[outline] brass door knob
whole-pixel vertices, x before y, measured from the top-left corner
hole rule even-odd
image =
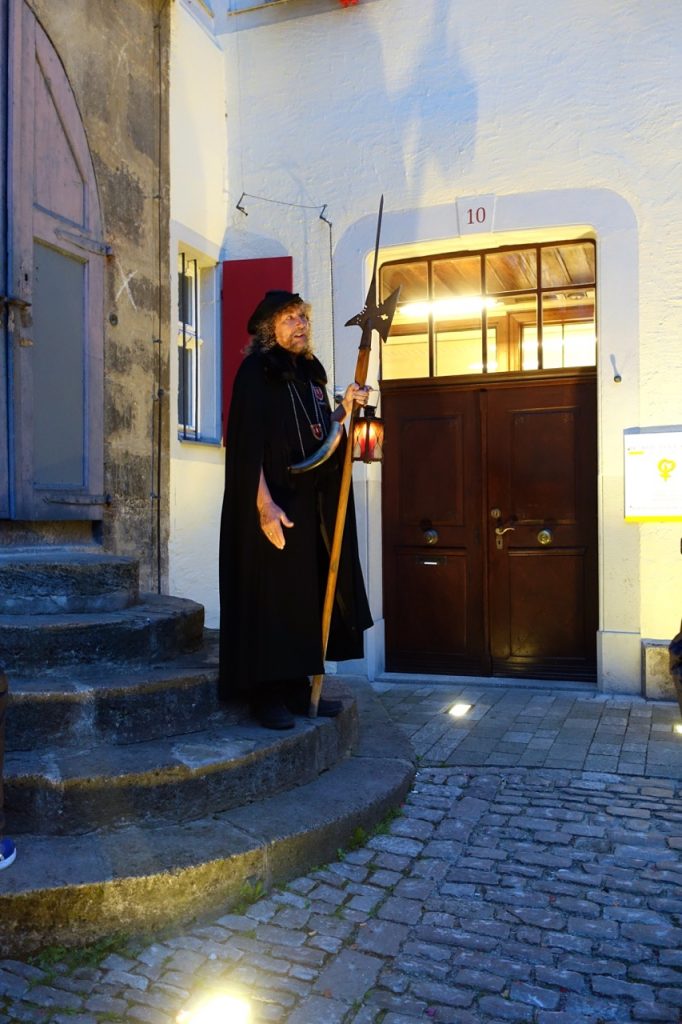
[[[437,530],[431,527],[423,531],[423,538],[427,545],[432,546],[438,543],[439,537]]]
[[[546,546],[551,544],[553,540],[553,535],[551,530],[544,528],[538,532],[537,537],[538,542],[542,545]]]

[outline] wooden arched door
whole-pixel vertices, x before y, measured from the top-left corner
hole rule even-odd
[[[0,418],[8,425],[0,444],[0,517],[23,520],[101,519],[103,498],[103,291],[105,248],[94,172],[84,127],[66,72],[52,44],[24,0],[9,0],[0,16],[0,67],[6,100],[2,110],[0,268],[3,303],[0,354]]]

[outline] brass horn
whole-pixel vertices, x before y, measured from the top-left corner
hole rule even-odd
[[[341,423],[337,421],[332,421],[329,432],[323,443],[318,449],[305,459],[289,467],[289,472],[294,475],[304,473],[317,467],[329,459],[340,443],[343,433],[343,427]]]

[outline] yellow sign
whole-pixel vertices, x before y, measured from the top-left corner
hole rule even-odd
[[[658,463],[658,469],[661,476],[665,481],[669,478],[676,467],[676,462],[673,460],[663,458]]]
[[[625,518],[631,521],[659,521],[682,520],[682,430],[629,433],[624,434]]]

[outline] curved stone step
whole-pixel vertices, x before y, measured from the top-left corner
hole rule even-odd
[[[139,592],[138,564],[135,559],[88,550],[48,548],[42,549],[11,549],[0,552],[0,615],[23,615],[89,613],[118,610],[131,606],[138,600]]]
[[[260,883],[266,888],[283,883],[336,856],[361,827],[368,831],[405,798],[414,776],[413,757],[407,738],[394,726],[366,684],[353,683],[353,691],[360,707],[361,734],[358,747],[351,757],[306,784],[286,792],[186,824],[123,828],[77,836],[20,836],[16,863],[3,874],[0,896],[0,956],[20,956],[49,944],[79,945],[122,930],[130,935],[190,919],[201,913],[223,913],[237,902],[244,885]]]
[[[202,605],[185,599],[145,593],[134,607],[106,613],[85,613],[70,615],[0,615],[0,649],[8,677],[12,679],[15,674],[81,664],[134,662],[157,662],[200,647],[204,612]]]
[[[6,751],[44,750],[48,747],[74,746],[83,749],[103,743],[125,744],[203,730],[218,709],[217,688],[218,662],[217,639],[210,633],[199,650],[155,666],[107,665],[77,666],[69,671],[59,670],[10,678],[10,697],[7,715]],[[221,715],[224,720],[232,715],[235,722],[240,711],[222,708]]]
[[[239,725],[217,722],[207,731],[121,746],[104,744],[92,749],[57,748],[5,755],[5,805],[8,832],[75,836],[104,826],[109,828],[134,823],[187,822],[229,809],[309,781],[347,756],[358,737],[356,705],[347,692],[337,690],[334,695],[345,698],[343,711],[335,720],[297,718],[295,728],[273,743],[272,734],[247,718]]]

